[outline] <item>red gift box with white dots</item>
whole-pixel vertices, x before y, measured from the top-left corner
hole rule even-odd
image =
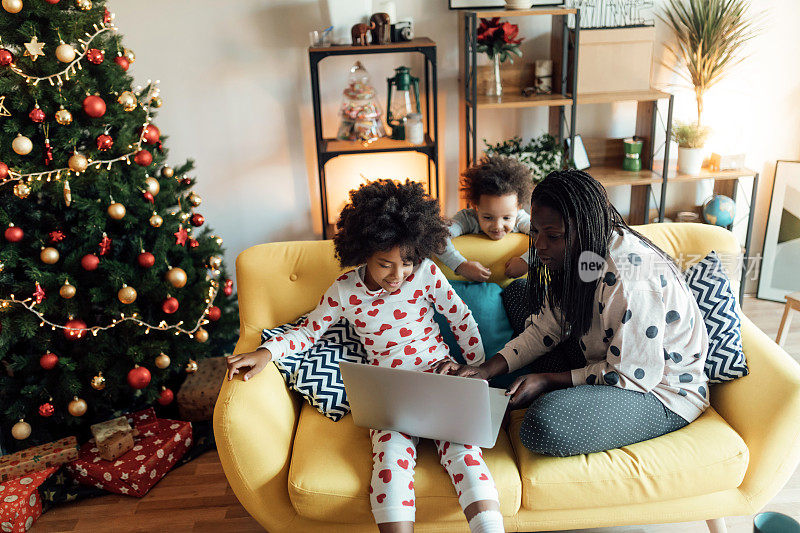
[[[38,488],[43,482],[61,467],[54,466],[0,483],[0,531],[7,533],[23,533],[29,530],[32,525],[42,515],[42,505],[41,498],[38,492]]]
[[[78,459],[66,465],[66,469],[72,477],[82,484],[89,485],[111,492],[139,497],[144,496],[177,462],[186,452],[192,443],[192,428],[189,422],[159,419],[155,427],[141,433],[135,440],[133,449],[113,461],[102,460],[93,438],[80,448]]]

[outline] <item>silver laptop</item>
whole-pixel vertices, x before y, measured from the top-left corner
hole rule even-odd
[[[415,436],[492,448],[496,441],[509,398],[504,389],[490,388],[485,380],[398,369],[343,361],[339,363],[355,425],[367,428],[395,430]]]

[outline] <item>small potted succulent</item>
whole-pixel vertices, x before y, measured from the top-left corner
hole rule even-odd
[[[696,123],[676,123],[672,130],[672,138],[678,145],[678,174],[699,175],[704,158],[703,151],[703,147],[711,130],[707,127],[701,126]]]
[[[486,54],[492,63],[492,78],[488,86],[487,95],[492,96],[502,96],[502,87],[500,75],[500,63],[507,60],[513,63],[512,54],[522,57],[519,46],[523,39],[518,37],[519,29],[518,25],[507,22],[500,22],[499,16],[489,19],[483,17],[477,30],[477,51]]]

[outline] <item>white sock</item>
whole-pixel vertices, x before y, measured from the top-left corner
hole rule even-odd
[[[498,511],[488,510],[477,513],[469,522],[469,526],[472,533],[503,533],[505,532],[501,513]]]

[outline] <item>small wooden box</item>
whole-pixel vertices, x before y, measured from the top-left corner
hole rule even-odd
[[[581,29],[578,62],[578,94],[650,90],[651,86],[651,75],[655,34],[655,27],[626,27],[603,29]],[[570,68],[575,56],[570,53]]]

